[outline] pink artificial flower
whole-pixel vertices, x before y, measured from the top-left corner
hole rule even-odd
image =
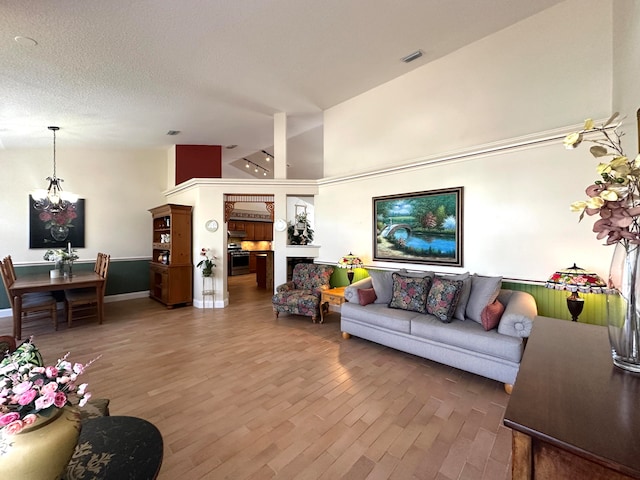
[[[6,434],[13,435],[19,433],[24,427],[25,426],[23,421],[21,420],[15,420],[15,421],[6,426],[4,430]]]
[[[42,387],[41,390],[42,393],[53,393],[58,390],[58,384],[55,382],[49,382]]]
[[[85,392],[88,385],[87,383],[84,383],[80,385],[77,390],[77,394],[81,396],[84,395]]]
[[[25,426],[27,426],[33,424],[37,419],[37,415],[35,414],[27,414],[22,420]]]
[[[71,379],[70,378],[69,376],[62,376],[57,379],[57,382],[64,385],[65,384],[69,383]]]
[[[41,366],[37,366],[39,367],[33,367],[31,370],[32,373],[38,373],[40,374],[45,373],[45,368]]]
[[[84,373],[84,365],[83,365],[79,363],[75,363],[73,366],[73,370],[75,374],[79,375],[83,373]]]
[[[41,396],[35,400],[35,405],[36,409],[41,410],[43,410],[49,407],[54,404],[55,396],[55,394],[53,393],[48,392]]]
[[[79,404],[80,407],[84,407],[91,397],[92,396],[90,392],[86,392],[82,399],[80,399]]]
[[[54,401],[54,405],[58,408],[60,408],[64,407],[67,401],[67,397],[64,392],[59,391],[55,393]]]
[[[45,370],[45,375],[49,378],[51,379],[56,377],[58,374],[58,370],[56,367],[52,366],[47,366]]]
[[[27,405],[31,403],[34,399],[35,398],[37,393],[36,390],[31,389],[24,393],[19,396],[18,403],[20,405]]]
[[[0,426],[3,427],[19,419],[20,415],[16,412],[9,412],[0,416]]]
[[[13,387],[13,393],[16,395],[20,395],[25,392],[32,388],[33,384],[29,381],[24,381]]]

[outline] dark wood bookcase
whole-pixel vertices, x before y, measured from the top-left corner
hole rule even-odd
[[[150,282],[149,287],[150,297],[163,303],[169,308],[181,304],[192,305],[193,295],[192,233],[192,207],[183,205],[167,204],[149,210],[152,215],[152,257],[150,265]]]

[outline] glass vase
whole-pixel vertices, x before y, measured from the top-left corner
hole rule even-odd
[[[626,249],[624,244],[619,242],[616,246],[612,260],[609,277],[609,288],[607,292],[607,321],[613,364],[627,371],[640,372],[640,333],[639,322],[640,316],[638,300],[640,292],[639,272],[640,246],[636,245],[629,245]]]

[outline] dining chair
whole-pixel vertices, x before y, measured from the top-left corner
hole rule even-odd
[[[105,279],[99,292],[97,293],[95,288],[85,288],[65,290],[65,303],[68,327],[71,327],[73,318],[74,308],[77,313],[77,307],[84,307],[91,308],[98,305],[98,293],[104,299],[106,288],[106,282],[110,261],[110,255],[102,253],[98,253],[93,271]],[[90,312],[80,318],[87,318],[94,315]],[[99,323],[102,323],[102,318],[101,319]]]
[[[22,295],[22,315],[17,321],[22,325],[22,320],[31,314],[47,312],[52,319],[55,331],[58,327],[57,316],[57,304],[56,300],[52,294],[47,292],[41,292],[39,293],[27,293]],[[11,257],[7,255],[0,263],[0,273],[2,277],[6,292],[9,299],[12,310],[14,309],[14,299],[10,292],[10,288],[16,280],[16,276]],[[21,328],[17,330],[21,331]]]

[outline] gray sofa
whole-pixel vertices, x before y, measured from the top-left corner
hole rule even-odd
[[[433,315],[389,307],[388,299],[377,281],[377,302],[364,305],[359,304],[358,289],[372,290],[375,282],[369,277],[354,283],[345,290],[346,303],[341,306],[341,329],[346,340],[352,335],[501,382],[505,383],[505,390],[509,393],[516,379],[526,339],[529,335],[537,309],[534,298],[527,292],[507,290],[495,290],[494,294],[504,307],[504,312],[500,318],[498,327],[487,331],[480,322],[469,319],[466,315],[473,314],[470,299],[473,295],[470,290],[477,285],[470,281],[476,277],[466,274],[466,279],[466,298],[459,298],[460,302],[469,302],[457,306],[457,318],[452,318],[448,324]],[[500,289],[501,279],[496,285]]]

